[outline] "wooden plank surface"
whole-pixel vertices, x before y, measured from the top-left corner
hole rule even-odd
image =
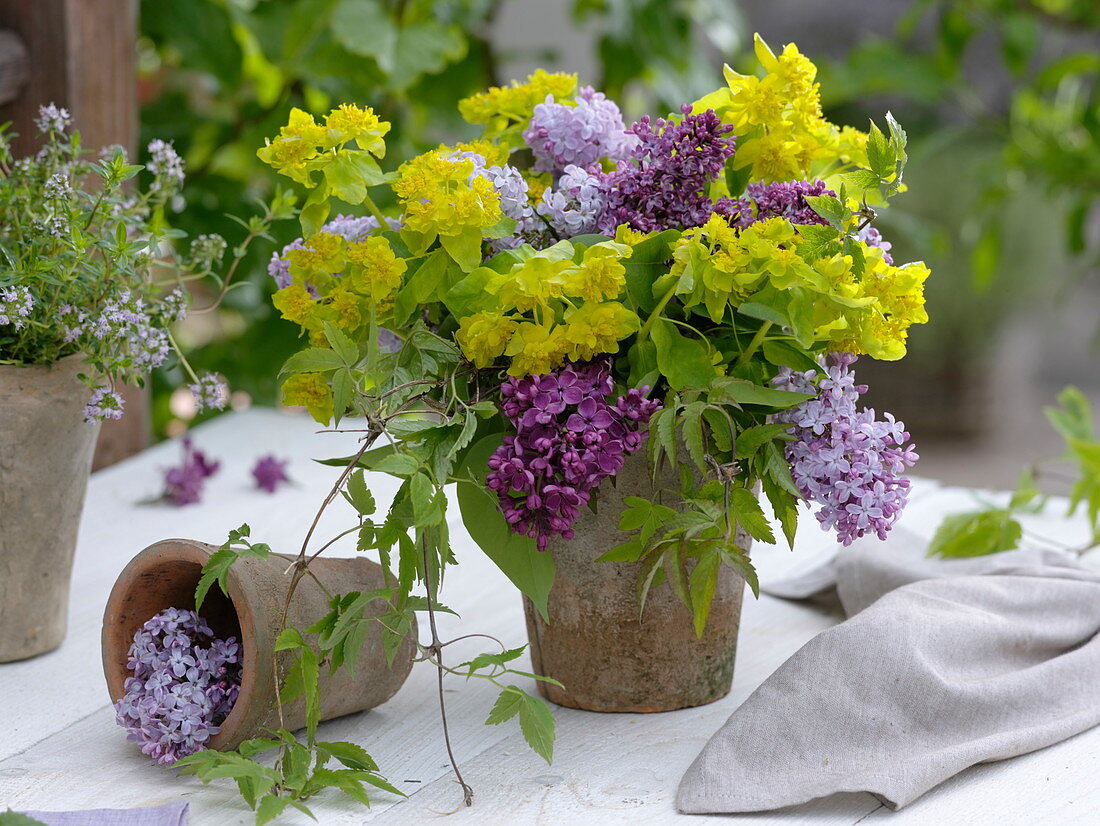
[[[70,809],[153,805],[181,798],[190,802],[192,826],[251,823],[251,816],[228,786],[207,787],[149,764],[114,723],[99,664],[99,621],[108,590],[127,559],[150,542],[173,535],[220,542],[231,528],[248,521],[255,535],[281,551],[293,551],[335,474],[309,459],[349,453],[354,434],[319,434],[311,421],[266,410],[227,415],[196,431],[198,445],[226,463],[210,483],[205,504],[183,508],[136,504],[159,492],[161,470],[177,459],[177,444],[162,445],[93,476],[77,554],[69,639],[58,651],[24,663],[0,666],[0,808]],[[679,777],[707,740],[744,698],[796,649],[839,619],[820,609],[764,597],[746,602],[732,694],[711,706],[658,715],[601,715],[557,707],[557,757],[550,767],[527,748],[512,722],[490,728],[481,724],[494,699],[494,688],[479,681],[448,680],[447,695],[455,751],[475,792],[475,807],[445,819],[449,823],[663,823],[679,818],[672,803]],[[730,818],[758,824],[848,824],[876,822],[884,817],[903,824],[1093,824],[1100,796],[1095,778],[1100,758],[1100,731],[1091,731],[1039,753],[966,771],[899,813],[888,812],[869,794],[844,795],[780,812]],[[433,670],[421,663],[395,698],[380,708],[324,724],[323,737],[361,742],[380,762],[384,773],[410,797],[404,801],[379,794],[371,811],[324,797],[314,808],[323,824],[432,822],[461,802],[442,748]],[[512,586],[470,542],[456,517],[451,519],[459,563],[443,585],[443,599],[464,617],[442,617],[442,635],[486,631],[515,646],[525,642],[521,603]],[[929,534],[944,513],[973,507],[971,492],[919,482],[903,524],[920,533]],[[807,522],[795,553],[771,549],[754,554],[765,582],[830,553],[829,538]],[[290,459],[295,485],[270,496],[251,489],[247,471],[259,455],[272,452]],[[1081,525],[1052,516],[1034,518],[1035,529],[1073,543],[1083,536]],[[388,477],[371,477],[372,489],[384,503],[396,488]],[[481,649],[475,640],[446,649],[454,662]],[[324,523],[332,534],[351,513],[333,513]],[[285,823],[311,822],[294,814]]]

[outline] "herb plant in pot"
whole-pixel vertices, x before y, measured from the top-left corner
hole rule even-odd
[[[885,200],[902,189],[906,135],[891,116],[865,133],[823,119],[813,64],[791,44],[778,57],[758,37],[759,76],[726,71],[727,85],[666,118],[624,125],[618,107],[571,76],[543,73],[462,101],[460,111],[483,132],[474,140],[430,150],[382,173],[386,124],[358,110],[358,149],[346,136],[347,106],[320,123],[299,110],[259,156],[310,190],[302,213],[303,237],[272,259],[276,306],[309,341],[284,367],[284,396],[326,424],[354,412],[365,416],[365,446],[349,465],[388,472],[404,482],[386,523],[412,534],[398,564],[420,573],[425,535],[430,569],[452,559],[449,535],[416,528],[438,523],[452,482],[467,531],[525,595],[533,661],[543,695],[562,704],[604,711],[663,711],[713,701],[730,690],[743,579],[757,590],[748,544],[793,541],[800,504],[816,504],[818,520],[846,543],[866,534],[884,537],[908,498],[906,470],[916,459],[902,424],[860,408],[851,364],[862,355],[889,361],[903,357],[908,326],[928,320],[923,309],[924,264],[897,265],[872,222]],[[369,192],[388,183],[398,208],[387,217]],[[337,200],[367,210],[365,217],[330,216]],[[391,444],[367,449],[383,433]]]
[[[56,648],[65,637],[70,571],[99,422],[123,416],[120,383],[138,383],[176,349],[169,327],[188,313],[186,283],[212,275],[227,246],[219,236],[201,236],[184,252],[174,248],[181,235],[166,224],[166,207],[177,197],[183,178],[183,163],[169,144],[153,140],[147,167],[132,165],[118,146],[93,155],[84,150],[65,110],[43,105],[35,124],[44,141],[35,157],[13,159],[8,135],[0,129],[0,407],[5,415],[0,434],[0,662],[24,659]],[[197,377],[180,355],[200,403],[224,404],[217,376]],[[251,223],[249,240],[261,234],[274,213]],[[145,169],[144,188],[136,187],[135,177]]]

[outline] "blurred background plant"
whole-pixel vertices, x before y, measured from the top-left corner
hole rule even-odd
[[[536,67],[574,72],[620,102],[627,118],[668,111],[714,88],[723,62],[746,66],[754,30],[776,44],[794,41],[821,66],[827,114],[834,122],[865,126],[868,115],[891,107],[910,133],[909,193],[895,201],[880,223],[902,260],[925,257],[935,274],[928,284],[931,324],[914,333],[905,370],[860,368],[876,391],[872,403],[898,411],[922,444],[922,472],[970,483],[1010,484],[1014,468],[1043,450],[1040,404],[1071,380],[1093,395],[1100,391],[1094,348],[1100,295],[1096,267],[1100,242],[1095,205],[1100,188],[1100,7],[1092,0],[834,0],[827,5],[791,0],[180,0],[143,0],[141,52],[142,135],[172,137],[188,163],[187,210],[175,222],[191,233],[225,230],[224,215],[273,186],[254,153],[293,105],[318,112],[344,100],[369,105],[395,126],[389,140],[394,157],[471,134],[455,110],[458,98],[524,74]],[[181,331],[206,364],[230,378],[235,404],[274,403],[277,366],[295,349],[294,332],[271,310],[266,263],[258,254],[246,263],[249,280],[230,295],[219,317]],[[158,435],[182,430],[194,417],[186,398],[160,389],[154,406]],[[1003,445],[1024,439],[1026,453],[1006,451]]]

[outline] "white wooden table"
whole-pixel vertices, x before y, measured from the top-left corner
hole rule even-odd
[[[154,540],[179,536],[221,543],[230,529],[248,521],[254,538],[293,553],[336,471],[309,460],[351,453],[354,435],[323,433],[308,419],[265,409],[227,415],[196,431],[197,445],[225,463],[199,506],[137,505],[160,491],[162,469],[178,460],[178,444],[163,444],[92,477],[75,566],[68,639],[59,650],[24,663],[0,665],[0,808],[55,810],[147,806],[183,799],[190,803],[191,825],[251,824],[253,818],[229,784],[209,786],[152,765],[114,723],[100,666],[100,621],[108,590],[129,558]],[[587,824],[691,822],[674,811],[674,794],[682,773],[731,712],[796,649],[839,619],[811,606],[749,596],[745,605],[732,694],[707,707],[653,715],[603,715],[555,707],[558,729],[555,764],[548,766],[526,747],[516,725],[484,726],[495,688],[481,681],[448,680],[447,695],[452,738],[466,779],[475,789],[475,807],[443,818],[461,802],[443,748],[432,668],[420,663],[396,697],[379,709],[323,724],[323,738],[361,742],[407,799],[378,794],[370,811],[343,799],[317,798],[314,808],[322,824],[445,822]],[[967,771],[896,814],[867,794],[848,794],[778,812],[729,818],[760,824],[1048,824],[1100,824],[1100,729],[1042,751]],[[520,598],[501,573],[469,541],[456,515],[451,522],[460,564],[450,571],[441,596],[463,619],[443,617],[442,635],[485,631],[514,646],[527,642]],[[973,507],[972,493],[919,480],[903,524],[928,535],[945,513]],[[794,554],[781,548],[754,553],[763,579],[777,576],[829,550],[828,537],[807,520]],[[270,452],[288,458],[295,483],[270,496],[252,488],[249,470],[257,457]],[[1032,518],[1046,535],[1079,544],[1085,537],[1084,526],[1054,516]],[[482,649],[476,639],[446,649],[453,662]],[[386,476],[369,480],[378,499],[386,501],[396,487]],[[332,529],[351,516],[338,506],[324,524]],[[285,823],[309,823],[305,816],[291,812]]]

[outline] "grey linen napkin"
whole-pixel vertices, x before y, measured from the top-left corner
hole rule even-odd
[[[841,792],[870,792],[896,810],[970,765],[1021,755],[1053,744],[1100,723],[1100,575],[1060,552],[1024,550],[957,562],[924,558],[925,541],[897,529],[886,543],[861,541],[842,551],[827,567],[770,586],[769,593],[786,598],[807,598],[834,585],[849,620],[816,636],[771,675],[733,714],[708,743],[681,780],[676,806],[683,813],[730,813],[764,811],[794,805]]]
[[[187,802],[175,802],[159,806],[131,809],[105,809],[65,812],[29,811],[24,814],[49,826],[185,826],[187,820],[188,806]]]

